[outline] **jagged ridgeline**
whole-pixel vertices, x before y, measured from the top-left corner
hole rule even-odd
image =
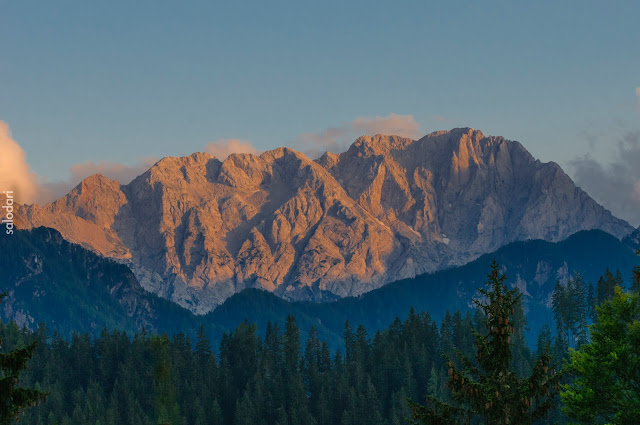
[[[78,245],[67,242],[56,230],[42,227],[26,231],[17,231],[12,235],[0,235],[0,292],[7,291],[8,295],[0,306],[4,319],[15,320],[18,325],[34,329],[42,322],[49,330],[56,330],[66,337],[74,332],[97,334],[104,328],[132,332],[145,327],[150,330],[163,330],[176,332],[181,329],[189,330],[193,324],[191,312],[144,290],[128,267],[100,256]]]
[[[633,230],[628,223],[614,217],[573,183],[557,164],[537,162],[520,143],[486,135],[469,128],[433,133],[417,140],[381,135],[358,138],[346,153],[325,155],[314,161],[290,148],[281,148],[258,155],[235,154],[222,161],[202,152],[181,158],[164,158],[126,186],[98,175],[87,178],[66,196],[46,206],[19,206],[19,228],[46,226],[58,229],[64,238],[80,244],[104,256],[127,262],[143,287],[198,314],[207,313],[233,295],[249,287],[268,290],[285,299],[320,301],[363,294],[393,281],[462,264],[517,240],[538,239],[557,242],[580,230],[601,229],[621,239]]]
[[[173,333],[182,331],[193,336],[201,323],[216,345],[220,341],[223,332],[232,330],[245,319],[250,323],[257,323],[261,335],[268,321],[284,324],[287,314],[295,315],[304,338],[312,324],[332,348],[341,346],[344,321],[361,324],[371,333],[388,326],[397,316],[404,317],[411,308],[428,311],[435,320],[440,321],[447,310],[468,309],[477,288],[482,286],[488,265],[495,257],[508,275],[507,283],[518,287],[523,293],[529,326],[528,337],[531,342],[544,322],[553,324],[551,310],[551,294],[558,279],[564,280],[576,272],[595,284],[606,268],[622,271],[626,283],[631,277],[631,270],[638,262],[633,250],[616,238],[601,231],[582,231],[561,242],[555,243],[537,240],[513,243],[463,266],[398,281],[358,297],[351,297],[328,303],[289,302],[263,290],[248,289],[233,296],[211,313],[200,317],[144,290],[126,266],[103,258],[80,246],[66,242],[56,230],[39,228],[0,237],[0,291],[10,292],[1,307],[2,317],[33,329],[41,322],[67,336],[73,331],[97,334],[104,328],[131,331],[145,327],[151,330]]]

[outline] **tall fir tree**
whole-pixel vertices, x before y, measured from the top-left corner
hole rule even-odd
[[[590,282],[588,283],[587,298],[587,316],[589,319],[594,320],[595,318],[595,309],[596,297],[593,284]]]
[[[598,319],[591,328],[592,333],[590,343],[583,345],[579,351],[572,351],[565,368],[573,378],[571,382],[563,386],[561,397],[564,404],[563,411],[571,418],[584,423],[608,423],[618,425],[636,425],[640,416],[640,295],[636,293],[625,293],[620,286],[616,286],[613,298],[598,306]]]
[[[210,341],[207,336],[202,323],[197,334],[196,347],[196,355],[199,361],[203,363],[209,359],[212,354],[211,346]]]
[[[155,416],[157,424],[168,425],[174,425],[180,423],[179,407],[176,401],[175,387],[172,380],[171,371],[169,340],[167,334],[160,336],[155,336],[150,339],[153,357],[153,384]],[[118,391],[114,390],[115,395]]]
[[[9,424],[18,418],[20,411],[26,407],[33,406],[46,399],[46,394],[35,389],[18,387],[20,372],[26,369],[27,362],[32,358],[37,345],[37,340],[26,346],[19,347],[7,353],[0,353],[0,425]],[[4,293],[0,295],[0,304],[7,294]],[[0,336],[0,349],[2,346],[2,340]]]
[[[631,284],[631,290],[632,292],[640,294],[640,266],[634,266],[633,269],[633,276]],[[640,249],[639,249],[637,250],[636,251],[636,255],[640,255]]]
[[[512,323],[515,307],[520,297],[515,290],[507,290],[505,283],[506,276],[500,273],[498,263],[494,260],[488,275],[487,288],[478,289],[485,300],[474,300],[475,305],[482,310],[486,316],[485,323],[489,335],[483,336],[476,332],[477,361],[472,360],[458,352],[461,369],[447,356],[449,380],[448,387],[452,392],[454,403],[446,403],[428,395],[426,406],[409,401],[412,412],[411,418],[414,424],[449,424],[470,423],[473,418],[483,418],[486,424],[503,425],[533,424],[537,420],[543,418],[554,405],[554,397],[558,390],[559,376],[550,365],[551,357],[547,350],[538,358],[529,377],[520,379],[510,368],[512,357],[511,337],[516,331]]]

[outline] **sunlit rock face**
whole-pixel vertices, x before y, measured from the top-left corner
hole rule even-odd
[[[346,153],[338,154],[327,153],[315,162],[293,149],[281,148],[258,155],[234,154],[222,161],[202,152],[181,158],[165,158],[126,186],[98,175],[87,178],[66,196],[46,206],[24,206],[19,209],[19,227],[49,226],[58,229],[64,237],[111,258],[128,263],[145,288],[201,314],[209,311],[236,292],[248,287],[264,288],[288,299],[322,300],[361,294],[391,281],[466,262],[514,240],[538,238],[556,242],[580,230],[598,228],[622,238],[632,230],[628,223],[614,217],[573,183],[557,164],[537,162],[520,144],[497,137],[487,137],[472,129],[458,129],[428,134],[420,140],[381,135],[358,138]]]

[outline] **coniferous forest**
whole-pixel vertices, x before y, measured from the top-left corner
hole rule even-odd
[[[544,326],[535,347],[528,347],[524,337],[526,321],[520,299],[514,290],[498,294],[484,291],[486,299],[507,299],[507,293],[514,293],[506,310],[488,304],[473,311],[447,313],[441,323],[436,323],[427,312],[410,311],[403,319],[397,318],[385,329],[370,336],[362,325],[344,323],[344,346],[332,352],[312,328],[304,342],[293,315],[282,324],[268,322],[262,339],[256,324],[245,322],[223,336],[220,345],[213,348],[202,326],[194,341],[181,332],[174,335],[103,331],[99,337],[75,334],[69,340],[41,326],[33,332],[19,327],[13,322],[0,325],[2,352],[9,353],[21,347],[33,347],[32,357],[20,377],[20,385],[47,393],[46,401],[21,411],[17,423],[114,425],[127,424],[241,425],[248,424],[364,424],[401,424],[416,418],[417,423],[486,423],[470,414],[462,421],[420,422],[416,410],[429,399],[445,407],[460,401],[460,391],[477,396],[464,385],[465,371],[486,367],[486,361],[478,361],[478,353],[491,351],[478,348],[501,335],[508,357],[494,350],[493,354],[509,361],[503,367],[517,379],[542,375],[541,357],[560,372],[564,363],[567,374],[561,377],[567,391],[561,397],[551,392],[551,407],[537,423],[569,423],[563,411],[585,421],[602,417],[585,411],[580,394],[589,379],[583,376],[585,360],[568,349],[591,348],[589,326],[593,322],[598,341],[611,337],[604,323],[598,327],[598,313],[605,324],[621,318],[616,311],[624,312],[632,337],[628,338],[624,327],[617,329],[621,352],[631,375],[639,357],[638,306],[638,272],[629,294],[621,291],[619,274],[607,271],[595,288],[577,276],[557,287],[553,297],[556,331]],[[629,396],[613,377],[611,390]],[[633,423],[617,420],[613,410],[607,419],[615,423]],[[532,399],[523,398],[525,408],[535,403]],[[636,406],[632,396],[628,410]],[[498,310],[508,313],[498,319]],[[593,343],[593,352],[603,351]],[[462,377],[462,387],[455,382]]]

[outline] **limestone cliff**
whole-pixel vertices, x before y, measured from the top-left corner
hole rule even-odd
[[[182,158],[165,158],[126,186],[97,175],[86,179],[66,196],[49,205],[20,207],[18,225],[26,228],[44,225],[58,229],[66,238],[102,254],[128,263],[145,288],[199,313],[205,313],[245,287],[262,287],[286,298],[319,300],[360,294],[397,279],[466,262],[515,240],[538,238],[556,242],[579,230],[598,228],[621,237],[633,230],[627,223],[614,217],[573,183],[557,164],[537,162],[520,144],[466,128],[430,134],[417,141],[391,136],[360,137],[347,151],[339,155],[328,153],[315,162],[293,149],[281,148],[258,155],[234,154],[222,162],[207,154],[198,153]]]

